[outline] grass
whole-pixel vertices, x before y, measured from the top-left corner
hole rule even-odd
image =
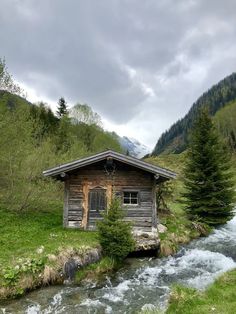
[[[194,289],[186,288],[178,286],[175,287],[171,295],[170,304],[166,312],[168,314],[190,314],[202,314],[202,313],[206,314],[210,313],[221,314],[228,314],[235,313],[236,305],[236,270],[234,270],[224,274],[218,279],[204,292],[200,292]]]
[[[113,259],[109,257],[103,257],[101,260],[96,263],[91,264],[85,267],[78,272],[76,274],[76,278],[75,280],[77,284],[81,282],[85,279],[85,280],[89,280],[91,277],[92,281],[101,279],[105,274],[106,276],[108,272],[109,273],[113,272],[121,267],[122,263],[120,264],[116,261]]]
[[[39,211],[35,211],[31,210],[26,212],[10,212],[1,208],[0,209],[0,228],[1,232],[0,243],[0,269],[10,264],[14,264],[15,261],[20,258],[27,258],[37,256],[37,249],[42,246],[44,247],[43,252],[44,255],[54,253],[61,247],[71,246],[77,248],[83,245],[93,247],[98,244],[97,236],[95,232],[88,232],[79,230],[65,229],[62,226],[62,217],[63,209],[54,204],[50,208]]]

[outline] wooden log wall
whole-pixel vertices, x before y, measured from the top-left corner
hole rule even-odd
[[[64,218],[64,225],[68,227],[94,229],[96,226],[96,220],[103,219],[101,215],[95,212],[89,212],[89,189],[102,188],[106,190],[107,200],[108,205],[112,197],[112,193],[118,196],[123,200],[123,191],[138,191],[139,202],[138,205],[124,205],[126,212],[125,220],[130,221],[136,231],[151,231],[153,227],[156,227],[156,205],[154,191],[155,185],[155,181],[152,175],[139,169],[118,163],[114,177],[112,178],[106,174],[102,163],[89,166],[69,175],[68,179],[65,183],[65,195]]]

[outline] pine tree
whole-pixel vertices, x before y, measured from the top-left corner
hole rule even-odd
[[[183,195],[185,199],[186,209],[187,212],[191,218],[200,220],[210,225],[216,225],[226,223],[232,216],[234,193],[234,188],[232,180],[233,175],[230,169],[230,158],[226,148],[220,140],[212,121],[206,109],[202,109],[199,113],[194,125],[189,144],[188,157],[185,167],[185,187],[186,191]]]
[[[64,98],[62,97],[61,97],[58,102],[57,113],[58,117],[60,118],[68,114],[67,105],[67,104]]]
[[[111,203],[108,209],[107,213],[105,213],[102,220],[97,223],[98,231],[98,238],[101,245],[103,251],[106,255],[119,261],[123,259],[134,249],[135,243],[132,234],[132,229],[131,225],[123,220],[125,214],[121,206],[119,199],[113,198]]]

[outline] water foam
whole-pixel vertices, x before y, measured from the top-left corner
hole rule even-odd
[[[211,283],[221,274],[236,267],[236,264],[231,257],[227,257],[221,253],[208,251],[208,250],[193,249],[186,252],[186,254],[181,257],[177,259],[177,268],[181,271],[186,269],[194,273],[187,278],[182,281],[185,282],[189,285],[195,288],[199,289],[203,289],[207,287]]]
[[[108,292],[103,295],[102,298],[110,301],[115,303],[123,301],[125,293],[126,292],[130,289],[131,281],[129,280],[125,280],[119,284],[115,287],[111,287]]]
[[[109,314],[112,313],[112,307],[108,305],[107,305],[99,300],[93,300],[89,298],[88,298],[85,300],[80,304],[79,303],[79,307],[86,307],[94,309],[94,311],[99,309],[103,309],[105,314]]]
[[[41,306],[38,304],[31,304],[26,310],[26,314],[37,314],[41,313]]]

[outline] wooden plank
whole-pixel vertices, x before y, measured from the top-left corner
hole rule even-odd
[[[82,207],[81,209],[81,206],[77,205],[73,205],[69,204],[68,206],[69,210],[74,210],[81,211]]]
[[[112,184],[110,181],[107,185],[107,191],[106,195],[107,199],[107,207],[108,209],[110,205],[112,200]]]
[[[66,227],[68,226],[68,207],[69,191],[69,179],[67,179],[64,184],[64,200],[63,217],[63,226]]]
[[[80,226],[80,222],[76,221],[68,221],[68,227],[79,228]]]
[[[156,182],[155,177],[153,177],[153,181],[152,196],[152,203],[153,201],[152,208],[153,214],[152,218],[153,216],[152,226],[154,230],[152,231],[156,231],[157,229],[157,214],[156,197]]]
[[[124,221],[136,221],[134,222],[138,221],[136,222],[141,221],[148,222],[152,222],[152,216],[150,217],[124,217]]]
[[[81,223],[82,221],[82,217],[74,216],[68,216],[68,221],[77,221]]]
[[[152,227],[138,227],[134,226],[133,229],[134,232],[151,232],[152,231]]]
[[[89,187],[88,182],[85,181],[83,187],[83,216],[82,220],[81,227],[85,229],[87,228],[88,216],[88,209],[89,211],[88,204],[88,197]]]

